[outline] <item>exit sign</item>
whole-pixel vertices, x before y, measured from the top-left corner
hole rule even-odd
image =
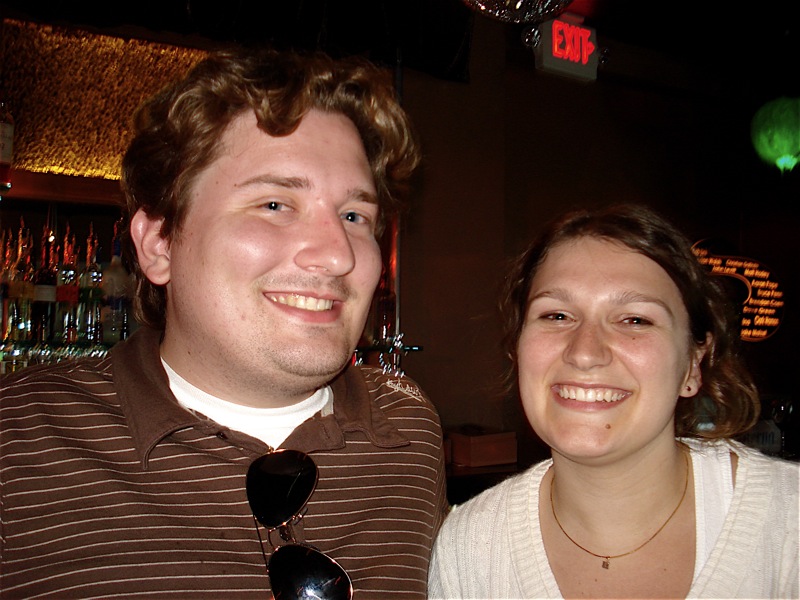
[[[595,80],[597,75],[598,57],[598,50],[595,30],[578,23],[568,15],[564,18],[558,18],[543,22],[539,27],[541,38],[535,50],[536,66],[541,70],[587,81]]]

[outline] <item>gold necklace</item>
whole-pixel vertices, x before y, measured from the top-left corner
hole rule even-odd
[[[678,504],[663,524],[659,527],[657,531],[644,542],[633,550],[613,556],[609,556],[597,554],[578,544],[564,529],[557,516],[554,505],[553,498],[553,491],[555,480],[555,471],[551,480],[549,497],[553,516],[559,528],[566,537],[571,542],[580,549],[591,555],[602,559],[602,568],[609,569],[611,559],[617,559],[635,553],[650,542],[662,531],[675,515],[682,504],[688,488],[689,474],[689,463],[688,454],[684,451],[684,455],[686,466],[686,472],[683,492]]]

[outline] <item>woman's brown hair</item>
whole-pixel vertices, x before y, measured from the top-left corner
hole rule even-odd
[[[676,436],[711,438],[733,437],[745,432],[755,424],[760,414],[760,399],[755,385],[739,354],[738,316],[729,297],[717,278],[709,274],[696,258],[688,239],[670,223],[654,211],[642,205],[625,204],[594,210],[580,210],[568,213],[550,223],[544,230],[512,264],[501,295],[500,308],[504,326],[504,342],[511,365],[507,374],[507,383],[515,387],[518,374],[517,346],[525,321],[532,280],[551,249],[560,244],[585,236],[600,238],[621,244],[651,259],[664,269],[678,288],[688,313],[692,342],[699,347],[706,346],[706,352],[700,365],[703,383],[697,397],[679,400],[675,416]]]

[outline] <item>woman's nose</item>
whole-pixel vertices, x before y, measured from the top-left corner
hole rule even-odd
[[[571,333],[570,338],[564,352],[564,360],[580,369],[585,370],[598,366],[607,365],[611,359],[611,352],[604,332],[601,326],[583,321]]]

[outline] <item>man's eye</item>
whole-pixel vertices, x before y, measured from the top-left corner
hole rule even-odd
[[[271,211],[276,211],[280,210],[283,206],[283,204],[275,200],[265,203],[264,207]]]
[[[369,223],[370,219],[363,215],[357,212],[353,211],[348,211],[343,214],[342,217],[345,220],[349,222],[361,224],[364,223]]]

